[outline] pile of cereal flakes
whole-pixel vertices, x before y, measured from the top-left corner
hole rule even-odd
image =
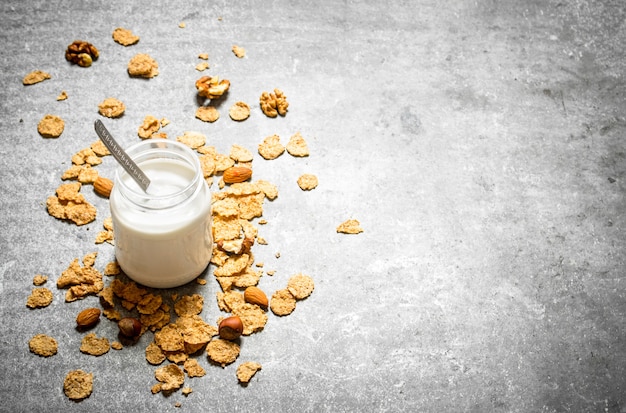
[[[185,384],[185,378],[202,377],[207,373],[198,362],[198,357],[205,354],[211,364],[224,368],[238,360],[241,338],[230,339],[220,336],[218,325],[226,318],[236,316],[244,325],[240,333],[243,337],[261,332],[268,321],[268,310],[277,316],[287,316],[295,310],[297,302],[307,298],[314,290],[313,278],[305,274],[293,274],[280,289],[272,293],[269,300],[258,287],[264,264],[255,261],[252,249],[255,243],[268,244],[259,234],[255,222],[262,226],[268,222],[262,218],[264,201],[278,198],[278,187],[263,179],[229,183],[222,178],[229,168],[240,167],[252,169],[253,152],[242,146],[233,143],[228,154],[217,153],[215,146],[206,145],[206,137],[198,132],[189,131],[175,138],[197,152],[206,181],[210,187],[216,178],[219,191],[213,191],[212,208],[212,226],[214,242],[211,261],[212,273],[221,289],[216,295],[217,305],[224,314],[212,323],[201,316],[205,299],[201,294],[183,295],[144,287],[129,279],[115,261],[108,263],[102,272],[95,268],[97,253],[89,253],[81,258],[73,258],[67,268],[56,280],[56,288],[66,290],[65,301],[70,302],[97,295],[104,317],[115,322],[131,316],[140,321],[138,336],[130,337],[120,334],[114,342],[86,330],[78,351],[93,356],[103,356],[113,349],[118,351],[129,345],[136,345],[141,335],[150,334],[152,339],[145,349],[146,363],[156,366],[151,393],[170,393],[180,390],[186,396],[193,390]],[[110,153],[99,139],[71,157],[72,166],[62,174],[62,183],[46,202],[47,211],[53,217],[81,226],[96,220],[97,209],[80,193],[85,185],[93,185],[99,177],[97,167]],[[285,152],[295,157],[309,157],[309,149],[305,138],[297,131],[284,146],[277,135],[268,136],[257,146],[258,155],[267,160],[276,159]],[[215,122],[219,117],[218,107],[210,104],[225,92],[230,84],[227,80],[204,76],[196,86],[211,101],[199,107],[195,116],[206,122]],[[79,369],[68,372],[63,381],[64,394],[72,400],[82,400],[92,394],[94,374]],[[286,97],[281,90],[275,88],[273,93],[262,92],[259,102],[262,111],[267,117],[285,116],[288,108]],[[128,62],[128,76],[150,78],[158,75],[158,64],[150,55],[138,54]],[[45,286],[48,276],[36,275],[33,280],[34,287],[25,305],[33,309],[46,307],[53,301],[53,293]],[[75,43],[66,53],[68,61],[88,67],[98,58],[97,48],[86,42]],[[158,119],[148,114],[137,130],[139,139],[168,139],[162,129],[170,123],[166,118]],[[38,333],[29,342],[30,351],[42,357],[53,357],[58,351],[57,339]],[[64,130],[64,121],[58,116],[46,114],[37,127],[43,138],[58,138]],[[125,104],[111,96],[97,106],[101,116],[116,118],[125,112]],[[236,376],[240,384],[247,384],[262,366],[256,361],[244,361],[237,366]],[[123,46],[136,45],[140,39],[129,30],[118,27],[112,34],[113,40]],[[237,102],[228,110],[232,120],[240,122],[250,118],[250,106],[244,102]],[[114,230],[110,218],[104,220],[104,228],[96,235],[95,243],[114,243]],[[296,180],[302,191],[310,191],[318,186],[317,176],[305,173]],[[23,85],[32,85],[51,78],[50,74],[36,70],[25,76]],[[357,234],[362,231],[357,220],[348,220],[337,227],[337,232]],[[245,49],[233,45],[233,53],[239,58],[245,57]],[[91,57],[78,57],[76,48],[89,51]],[[208,62],[196,67],[198,71],[208,69]],[[208,282],[199,276],[195,281],[201,285]],[[69,98],[63,90],[57,100]],[[208,54],[199,54],[199,59],[208,60]],[[274,275],[274,271],[266,271],[266,275]]]

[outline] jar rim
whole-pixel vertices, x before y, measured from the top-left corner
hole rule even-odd
[[[197,190],[199,181],[204,178],[198,157],[189,147],[179,142],[159,139],[148,139],[132,145],[125,151],[141,168],[141,163],[153,159],[172,159],[181,161],[191,166],[194,172],[194,176],[185,187],[171,193],[161,194],[150,193],[150,185],[145,192],[137,185],[131,185],[127,184],[129,175],[120,164],[116,170],[115,175],[115,182],[123,189],[119,192],[126,198],[135,203],[150,209],[161,209],[176,205],[186,200]]]

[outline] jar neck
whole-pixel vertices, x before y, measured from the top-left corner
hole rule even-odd
[[[147,140],[138,143],[127,149],[127,153],[152,181],[145,192],[121,166],[116,170],[115,184],[121,196],[139,208],[150,210],[162,210],[178,206],[193,198],[201,189],[204,183],[202,171],[197,155],[188,147],[178,142],[163,140]]]

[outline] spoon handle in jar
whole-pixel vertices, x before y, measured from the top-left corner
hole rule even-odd
[[[145,192],[150,184],[150,180],[138,166],[123,149],[112,136],[100,120],[95,120],[95,131],[117,161],[137,183]]]

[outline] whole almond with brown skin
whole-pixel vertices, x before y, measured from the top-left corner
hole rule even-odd
[[[76,319],[77,327],[83,329],[89,328],[95,325],[99,320],[101,312],[98,308],[88,308],[81,311],[78,315]]]
[[[265,293],[259,288],[254,286],[251,286],[246,288],[244,292],[244,300],[249,303],[258,305],[261,307],[266,308],[268,305],[268,299]]]
[[[224,182],[228,184],[235,183],[240,183],[245,181],[251,178],[252,174],[252,169],[246,167],[238,166],[234,166],[226,169],[223,173],[223,178]]]
[[[232,316],[224,319],[219,323],[219,334],[221,338],[228,340],[234,340],[241,336],[243,329],[243,324],[241,319],[237,316]]]
[[[132,338],[138,337],[142,331],[142,326],[141,322],[137,319],[132,317],[125,317],[118,321],[118,327],[121,334],[127,337]]]
[[[109,198],[111,191],[113,187],[113,181],[107,178],[99,176],[95,181],[93,185],[96,193],[104,197]]]

